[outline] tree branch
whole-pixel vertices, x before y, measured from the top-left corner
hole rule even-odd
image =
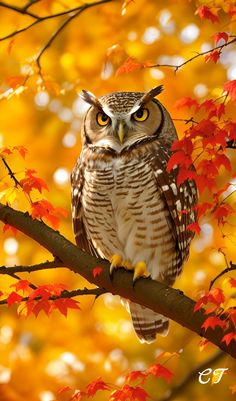
[[[221,340],[224,333],[219,327],[213,330],[210,327],[206,332],[201,328],[206,318],[203,308],[197,312],[193,312],[195,301],[186,296],[179,290],[171,288],[164,284],[154,280],[141,278],[133,286],[132,273],[119,268],[114,274],[112,282],[109,273],[109,262],[103,259],[99,259],[84,252],[56,231],[53,230],[42,222],[31,218],[28,213],[24,213],[15,210],[7,206],[0,204],[0,220],[6,224],[12,225],[33,239],[62,261],[67,268],[81,275],[90,282],[107,291],[121,296],[155,311],[162,314],[201,336],[206,338],[231,356],[236,358],[236,348],[233,340],[227,347]],[[95,277],[93,275],[93,268],[98,265],[103,268],[102,273]]]
[[[222,351],[219,351],[199,365],[184,378],[181,382],[171,389],[167,391],[167,393],[161,398],[157,401],[170,401],[176,399],[182,392],[186,387],[198,378],[198,373],[210,367],[211,368],[217,362],[225,355]]]

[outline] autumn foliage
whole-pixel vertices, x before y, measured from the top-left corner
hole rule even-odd
[[[70,173],[81,148],[79,135],[85,106],[77,94],[84,88],[99,95],[113,91],[126,90],[145,91],[162,83],[165,89],[160,98],[174,120],[179,136],[172,146],[172,155],[167,166],[167,171],[178,168],[178,186],[186,180],[194,180],[198,189],[200,202],[196,205],[197,221],[187,227],[195,233],[190,258],[175,286],[196,301],[193,316],[202,311],[205,319],[201,328],[202,337],[212,330],[220,334],[219,342],[227,347],[236,344],[235,290],[236,286],[235,237],[236,134],[235,105],[236,99],[235,36],[236,7],[233,1],[157,1],[131,0],[114,2],[110,0],[84,3],[77,0],[65,3],[56,1],[38,0],[20,4],[0,2],[2,21],[0,28],[1,83],[0,88],[1,115],[0,122],[0,202],[43,222],[73,241],[70,214]],[[219,354],[217,366],[228,366],[228,372],[219,384],[202,386],[198,383],[198,372],[206,366],[214,368],[216,351],[209,341],[202,339],[173,322],[167,338],[158,337],[155,344],[141,345],[134,335],[129,317],[117,297],[107,293],[101,296],[95,287],[64,267],[59,260],[24,235],[11,224],[2,224],[1,246],[0,327],[0,401],[69,401],[90,399],[116,401],[138,401],[182,399],[211,400],[220,398],[231,399],[236,390],[235,377],[235,361]],[[103,268],[98,264],[93,267],[92,275],[94,280],[103,274]],[[16,266],[22,268],[14,272],[7,268]],[[183,219],[188,210],[183,210],[179,212]],[[30,266],[37,266],[29,276]]]

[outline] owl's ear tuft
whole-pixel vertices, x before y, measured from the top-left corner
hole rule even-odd
[[[156,96],[160,94],[163,90],[164,89],[163,85],[160,85],[152,89],[148,92],[145,94],[144,95],[140,100],[140,102],[139,100],[140,105],[144,104],[151,100]]]
[[[80,96],[80,98],[91,105],[98,107],[100,109],[102,108],[101,104],[99,100],[92,92],[84,90],[82,90],[82,91],[79,96]]]

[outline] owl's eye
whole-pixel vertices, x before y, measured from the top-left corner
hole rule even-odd
[[[110,117],[108,116],[103,112],[98,112],[96,118],[97,118],[97,122],[100,126],[104,126],[108,125],[108,124],[110,121]]]
[[[149,114],[149,113],[148,109],[145,108],[141,108],[137,110],[132,116],[133,117],[135,121],[139,122],[143,122],[144,121],[148,118]]]

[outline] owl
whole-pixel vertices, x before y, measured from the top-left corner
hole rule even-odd
[[[170,173],[166,169],[167,163],[171,155],[171,146],[177,135],[170,115],[160,101],[155,98],[163,90],[161,85],[146,93],[138,92],[114,92],[98,98],[90,92],[82,91],[81,98],[90,105],[84,119],[82,130],[82,151],[72,174],[72,210],[73,226],[77,245],[83,250],[111,262],[111,270],[120,266],[134,270],[134,281],[141,276],[149,276],[153,279],[172,285],[182,269],[183,265],[189,254],[190,243],[194,233],[188,229],[188,225],[196,221],[195,205],[197,200],[197,192],[194,182],[189,180],[178,186],[176,182],[178,173],[177,165]],[[155,340],[157,332],[164,336],[168,333],[169,322],[166,317],[136,303],[125,301],[127,309],[131,315],[134,329],[141,342],[149,343]]]

